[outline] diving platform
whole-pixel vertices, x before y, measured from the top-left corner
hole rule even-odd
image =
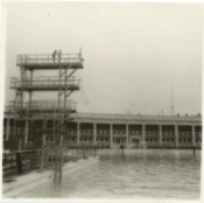
[[[83,69],[83,63],[84,59],[82,58],[80,54],[62,54],[60,58],[57,57],[57,56],[53,58],[54,57],[50,54],[42,55],[18,55],[17,58],[17,65],[22,67],[26,70],[51,70],[65,69],[69,68],[70,69]]]
[[[15,105],[15,101],[11,101],[9,105],[7,106],[6,107],[6,112],[11,113],[15,112],[13,111],[24,113],[29,113],[27,112],[34,113],[54,113],[63,112],[65,111],[67,113],[76,113],[76,102],[70,101],[68,101],[65,107],[65,109],[61,101],[60,108],[58,106],[58,102],[55,100],[37,100],[35,101],[22,103],[21,105]]]
[[[58,91],[59,89],[62,90],[72,90],[70,91],[79,90],[80,88],[80,80],[75,78],[68,78],[70,79],[60,81],[59,77],[35,77],[30,80],[27,78],[22,79],[22,78],[13,77],[12,79],[11,77],[11,83],[10,87],[11,89],[29,91]]]

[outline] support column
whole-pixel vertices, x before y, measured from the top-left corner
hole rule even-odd
[[[10,133],[10,119],[7,119],[6,130],[6,141],[9,141]]]
[[[142,124],[142,148],[146,148],[146,133],[145,124]]]
[[[129,131],[128,124],[126,124],[126,148],[129,148]]]
[[[195,148],[196,144],[196,137],[195,130],[195,126],[192,126],[192,144]]]
[[[159,144],[161,148],[163,146],[162,139],[162,125],[159,125]]]
[[[30,110],[32,99],[32,91],[29,91],[29,112]],[[33,70],[31,70],[30,73],[30,85],[32,85],[33,79]]]
[[[110,127],[110,148],[114,147],[113,146],[113,124],[111,122]]]
[[[178,138],[179,136],[178,129],[178,125],[176,123],[175,128],[175,147],[178,148],[179,146]]]
[[[32,86],[33,78],[33,70],[30,70],[30,83]]]
[[[77,122],[77,146],[79,146],[80,140],[80,124],[81,123]]]
[[[93,125],[93,144],[96,145],[97,143],[97,125],[95,122]]]
[[[29,91],[29,111],[30,109],[30,108],[32,100],[32,91]]]
[[[28,143],[28,122],[30,121],[26,120],[25,123],[25,130],[24,143],[25,147]]]
[[[43,148],[45,145],[46,147],[46,134],[43,134],[42,141]]]
[[[46,146],[46,136],[47,138],[46,134],[43,133],[42,141],[42,145],[45,146]],[[43,129],[44,133],[47,127],[47,121],[43,121]],[[57,134],[57,136],[61,136],[61,132],[60,134]]]
[[[60,133],[60,141],[62,147],[64,144],[64,133]],[[45,146],[46,144],[46,139],[47,135],[45,138]]]

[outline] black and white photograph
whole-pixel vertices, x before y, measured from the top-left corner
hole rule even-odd
[[[2,124],[1,128],[2,148],[2,198],[10,200],[33,200],[37,199],[64,200],[70,201],[78,199],[82,202],[92,200],[105,202],[107,199],[113,202],[166,201],[202,201],[202,97],[204,18],[202,2],[181,2],[93,1],[1,1],[1,8],[1,99],[1,108]]]

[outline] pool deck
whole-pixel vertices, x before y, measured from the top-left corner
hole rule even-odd
[[[41,184],[46,182],[51,181],[53,182],[54,178],[54,171],[52,170],[37,170],[30,173],[16,177],[11,182],[7,182],[3,183],[3,197],[8,198],[14,198],[18,196],[20,194],[24,193],[28,190],[32,189],[37,186]],[[98,157],[89,157],[86,159],[82,159],[76,162],[72,162],[66,163],[63,167],[63,175],[68,175],[73,173],[78,170],[82,169],[98,162]]]

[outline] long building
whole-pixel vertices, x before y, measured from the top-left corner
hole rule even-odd
[[[129,114],[125,115],[119,114],[103,114],[77,113],[75,104],[72,100],[68,100],[72,92],[80,90],[80,81],[74,77],[74,73],[78,70],[83,69],[83,60],[81,51],[76,54],[58,54],[58,59],[50,55],[17,55],[17,63],[21,76],[12,78],[10,86],[16,93],[15,99],[6,107],[4,119],[4,141],[18,140],[22,146],[27,147],[32,146],[37,147],[54,143],[63,142],[63,144],[70,147],[90,146],[96,146],[100,148],[117,148],[123,145],[127,148],[189,148],[194,147],[201,148],[202,137],[201,116],[200,114],[192,116],[188,115],[182,116],[165,116],[135,115]],[[33,100],[33,93],[44,92],[51,92],[56,92],[57,101],[37,100]],[[42,77],[34,77],[36,71],[44,71],[58,71],[55,77],[48,76]],[[29,99],[26,103],[23,95],[27,94]]]
[[[159,115],[155,116],[148,115],[116,114],[102,114],[80,113],[73,113],[65,122],[64,145],[74,148],[80,146],[96,146],[99,148],[118,148],[122,144],[127,148],[193,148],[191,147],[201,148],[202,138],[202,125],[201,121],[202,119],[200,114],[192,116],[185,115],[185,116],[176,115],[178,116],[164,116]],[[43,136],[46,142],[48,143],[53,140],[54,113],[41,114],[37,113],[30,119],[19,118],[16,125],[16,131],[14,134],[14,114],[10,111],[5,112],[4,125],[4,140],[20,139],[29,146],[32,146],[41,141]]]

